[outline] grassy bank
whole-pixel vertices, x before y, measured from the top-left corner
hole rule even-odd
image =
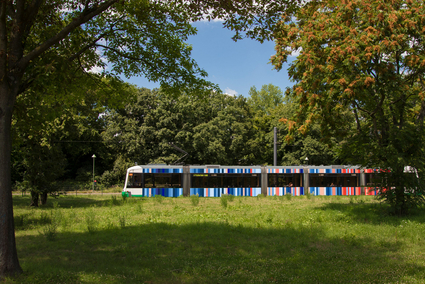
[[[63,196],[57,199],[50,199],[46,207],[29,209],[29,197],[14,196],[16,233],[18,254],[25,273],[18,278],[8,279],[5,283],[288,283],[425,283],[425,210],[420,210],[411,216],[403,218],[388,216],[384,206],[371,197],[270,197],[258,198],[254,197],[216,198],[157,198],[123,199],[119,196]]]

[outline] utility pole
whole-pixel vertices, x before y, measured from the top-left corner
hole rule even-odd
[[[274,127],[274,161],[273,165],[276,166],[277,166],[277,127]]]

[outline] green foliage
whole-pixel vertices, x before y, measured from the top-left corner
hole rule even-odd
[[[196,195],[192,195],[190,196],[191,204],[194,206],[198,206],[200,197],[199,196],[197,193]]]
[[[98,228],[98,222],[94,208],[90,208],[86,210],[85,215],[85,220],[87,231],[90,233],[95,233]]]
[[[123,215],[119,215],[119,223],[121,228],[125,228],[126,224],[126,218],[125,214],[121,214]]]
[[[310,193],[310,192],[307,188],[305,191],[305,195],[307,199],[312,199],[314,197],[314,193]]]
[[[235,196],[231,194],[228,194],[227,197],[229,202],[233,202],[235,198]]]
[[[228,205],[228,196],[227,194],[223,194],[220,198],[220,203],[223,208],[226,209]]]
[[[62,212],[60,211],[58,202],[54,202],[53,204],[53,208],[50,212],[50,218],[44,217],[45,221],[47,224],[42,228],[40,233],[45,236],[47,240],[52,241],[56,239],[58,231],[58,228],[61,222],[62,218]]]
[[[155,195],[153,198],[155,203],[158,204],[162,204],[165,198],[162,195],[158,194],[159,195]]]
[[[122,197],[122,202],[124,203],[128,202],[127,201],[128,196],[125,194],[120,196]]]
[[[285,197],[287,201],[291,201],[292,197],[292,194],[291,193],[287,193],[286,192]]]
[[[388,177],[381,197],[392,206],[394,213],[403,215],[418,205],[423,204],[424,200],[416,197],[424,194],[424,172],[425,126],[424,81],[425,61],[423,36],[425,9],[421,2],[404,0],[388,2],[369,1],[366,6],[364,1],[337,1],[309,2],[293,15],[278,24],[276,35],[277,54],[270,60],[279,70],[292,52],[299,50],[300,54],[290,66],[288,75],[297,82],[288,95],[301,106],[293,118],[285,119],[289,133],[287,140],[292,141],[296,131],[305,135],[317,120],[320,124],[320,133],[328,142],[333,137],[343,137],[339,149],[339,156],[346,163],[382,169],[383,171],[397,173]],[[411,166],[418,171],[418,180],[413,182],[405,181],[402,173],[405,166]],[[416,194],[405,196],[404,191],[410,192],[414,189]]]
[[[252,113],[243,97],[234,97],[217,93],[211,93],[201,98],[194,94],[187,95],[183,94],[177,98],[157,90],[139,89],[137,95],[137,101],[127,105],[124,109],[119,109],[113,112],[107,117],[108,125],[106,130],[103,134],[103,138],[107,141],[112,152],[119,153],[121,161],[136,161],[140,164],[147,164],[153,162],[170,164],[178,160],[182,154],[177,151],[168,143],[172,142],[190,154],[185,162],[189,164],[251,164],[249,141],[254,135],[251,122]]]
[[[279,105],[283,103],[283,94],[282,90],[278,87],[271,84],[263,85],[260,91],[257,91],[256,87],[252,86],[249,91],[248,103],[254,111],[258,112],[264,115],[270,115],[275,108]]]
[[[116,195],[111,195],[111,199],[109,201],[110,206],[117,206],[121,205],[121,204]],[[123,201],[126,198],[126,196],[125,198],[123,194],[122,197],[123,195]]]

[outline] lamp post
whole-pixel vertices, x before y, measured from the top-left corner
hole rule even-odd
[[[305,163],[308,167],[308,160],[309,160],[307,156],[305,159]]]
[[[94,194],[95,180],[95,159],[96,157],[94,153],[92,157],[93,159],[93,192]]]

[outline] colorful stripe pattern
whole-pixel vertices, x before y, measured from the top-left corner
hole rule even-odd
[[[223,194],[227,194],[237,196],[256,196],[260,194],[261,194],[261,190],[260,186],[255,188],[190,188],[190,195],[194,195],[198,194],[198,196],[203,197],[219,197]]]
[[[157,195],[161,195],[165,197],[178,197],[182,195],[183,195],[183,188],[130,188],[132,189],[128,188],[125,191],[129,193],[129,197],[133,196],[134,197],[153,197]]]
[[[143,168],[143,173],[183,173],[183,169],[181,168],[170,169],[168,168]]]
[[[309,173],[313,174],[316,173],[347,173],[360,174],[361,172],[361,170],[359,169],[309,169]]]
[[[267,171],[267,173],[289,173],[287,174],[294,173],[304,173],[304,169],[298,169],[288,168],[284,169],[276,168],[277,169],[272,168],[268,168]]]
[[[294,196],[299,196],[304,195],[304,187],[268,187],[268,196],[282,196],[289,193],[290,194],[291,194]]]
[[[379,195],[379,191],[375,189],[377,188],[374,187],[365,187],[365,195]]]
[[[310,187],[310,193],[314,194],[315,195],[325,195],[329,196],[334,195],[361,195],[361,187]]]
[[[241,168],[237,169],[229,168],[196,168],[194,169],[190,169],[190,173],[195,173],[193,174],[200,173],[205,173],[205,174],[209,173],[213,174],[215,173],[219,174],[218,173],[224,174],[223,173],[237,174],[256,173],[261,174],[261,169],[251,168]]]

